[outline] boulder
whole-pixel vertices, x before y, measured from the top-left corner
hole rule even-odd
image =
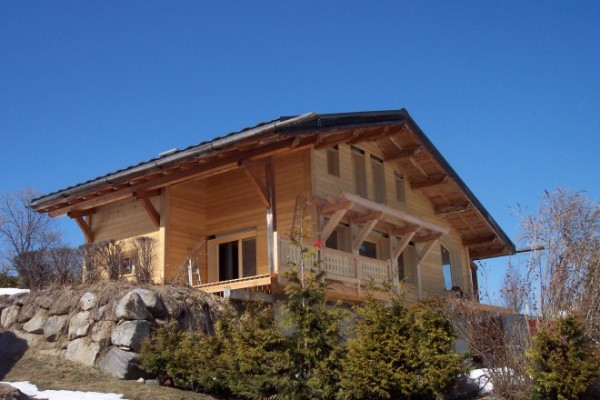
[[[37,307],[30,303],[27,303],[22,306],[20,311],[19,314],[17,322],[22,323],[29,321],[34,315]]]
[[[21,308],[20,306],[14,304],[9,307],[4,309],[0,317],[0,324],[5,328],[9,328],[17,322],[19,313]]]
[[[68,344],[66,353],[65,354],[65,358],[71,361],[78,362],[85,365],[89,366],[93,366],[100,351],[100,344],[93,342],[87,338],[79,338],[72,341]]]
[[[97,296],[93,293],[87,292],[81,298],[79,302],[79,306],[83,311],[87,311],[92,309],[92,308],[96,307],[98,300]]]
[[[91,337],[94,342],[100,343],[102,348],[104,348],[110,344],[110,340],[111,338],[112,332],[116,325],[116,323],[111,321],[98,321],[92,328],[91,333]]]
[[[34,316],[28,322],[23,325],[22,329],[30,333],[36,334],[40,334],[44,332],[44,327],[48,319],[48,314],[46,310],[42,309],[38,309]]]
[[[140,295],[134,292],[129,292],[120,299],[115,308],[115,316],[120,319],[131,320],[153,320],[152,314],[148,310]]]
[[[98,366],[101,371],[120,379],[130,379],[134,380],[145,376],[139,367],[139,354],[131,352],[125,351],[117,347],[113,347],[98,361]]]
[[[49,310],[50,315],[64,315],[68,314],[71,309],[70,297],[68,293],[63,293],[54,299],[54,300]]]
[[[159,318],[163,318],[167,316],[168,312],[166,307],[164,303],[157,292],[146,289],[139,288],[134,290],[130,292],[136,293],[139,295],[149,311],[151,312],[154,317]]]
[[[49,317],[44,326],[43,332],[45,337],[48,342],[53,342],[59,339],[65,332],[68,319],[68,316],[64,315],[54,315]]]
[[[76,314],[71,318],[69,322],[68,335],[68,339],[71,340],[81,337],[85,336],[88,334],[91,322],[90,319],[91,313],[88,311],[84,311]]]
[[[134,321],[124,321],[117,326],[112,333],[111,338],[113,345],[125,347],[137,351],[139,350],[142,342],[150,333],[150,327],[151,325],[149,321],[141,320],[136,320]]]

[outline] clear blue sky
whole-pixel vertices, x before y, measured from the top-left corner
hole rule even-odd
[[[4,1],[0,1],[0,190],[14,190],[29,186],[48,193],[146,159],[170,148],[180,148],[281,115],[407,108],[420,126],[509,235],[516,240],[519,226],[510,209],[518,204],[535,208],[544,190],[562,187],[584,190],[597,202],[600,198],[600,1],[457,1],[374,2],[354,1],[303,2],[99,1]],[[497,290],[507,259],[488,262],[490,290]],[[61,223],[71,244],[82,243],[82,236],[73,222],[63,218]]]

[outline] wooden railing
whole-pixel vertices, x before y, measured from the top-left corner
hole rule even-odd
[[[292,245],[288,240],[280,239],[279,244],[279,253],[278,257],[279,263],[278,273],[283,272],[293,264],[297,264],[304,256],[304,264],[307,268],[311,267],[318,268],[325,271],[327,279],[355,282],[361,285],[365,285],[371,283],[377,284],[394,283],[394,276],[391,266],[389,262],[361,256],[356,256],[350,253],[328,248],[322,248],[317,252],[302,253],[300,246]],[[322,258],[318,264],[319,257]]]

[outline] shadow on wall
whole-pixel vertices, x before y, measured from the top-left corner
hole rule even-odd
[[[11,331],[0,332],[0,380],[3,380],[6,375],[21,358],[28,349],[27,341],[18,337]]]

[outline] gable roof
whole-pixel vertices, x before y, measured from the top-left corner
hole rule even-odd
[[[322,148],[341,143],[354,144],[366,141],[373,141],[381,148],[386,162],[395,163],[400,168],[413,189],[421,191],[432,203],[436,214],[443,216],[460,233],[472,259],[479,259],[515,253],[514,244],[415,122],[405,109],[399,110],[327,114],[309,113],[298,116],[286,116],[200,143],[182,150],[177,150],[149,160],[40,197],[32,201],[32,206],[36,211],[56,216],[91,209],[99,205],[158,189],[166,185],[210,175],[237,168],[241,161],[276,154],[294,149],[311,146]]]

